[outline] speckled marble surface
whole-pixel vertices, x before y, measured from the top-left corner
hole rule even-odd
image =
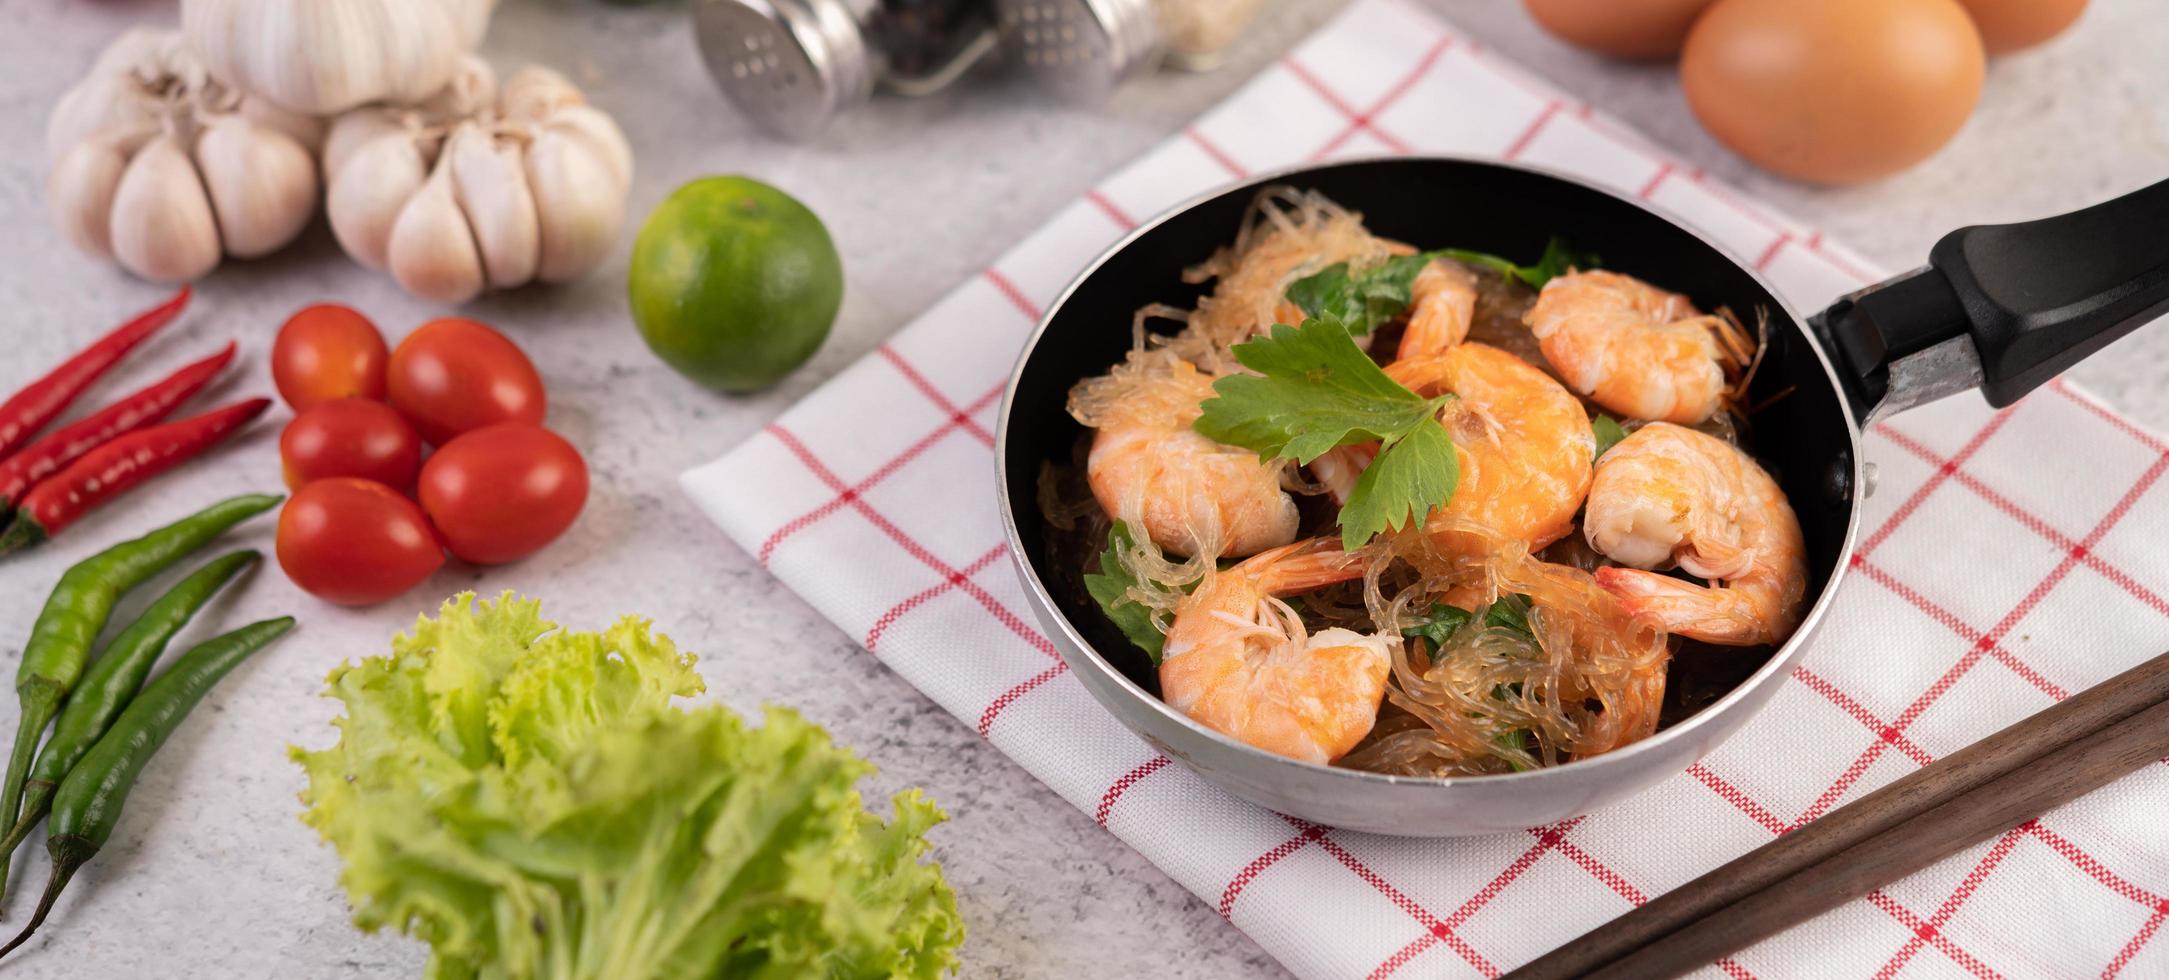
[[[419,973],[422,948],[400,938],[362,936],[349,926],[333,857],[295,818],[301,778],[283,747],[327,744],[333,704],[315,696],[333,663],[378,652],[417,612],[457,589],[517,589],[544,598],[554,619],[588,628],[639,610],[700,654],[713,697],[745,709],[769,700],[792,702],[883,766],[874,793],[922,784],[955,815],[934,837],[969,924],[966,976],[1275,976],[1279,968],[1234,928],[860,651],[703,522],[676,490],[673,476],[733,445],[983,265],[1092,182],[1206,108],[1340,7],[1338,0],[1278,0],[1220,73],[1143,78],[1097,110],[1056,105],[986,71],[935,100],[877,102],[811,145],[779,145],[750,132],[712,90],[693,52],[680,2],[614,8],[595,0],[506,0],[485,50],[505,67],[528,59],[566,67],[624,124],[640,158],[632,209],[641,214],[681,181],[703,173],[745,172],[785,186],[826,218],[845,255],[849,294],[833,339],[809,367],[759,397],[721,399],[679,380],[646,354],[622,313],[625,250],[587,283],[487,299],[468,310],[525,343],[552,387],[551,423],[588,450],[596,485],[587,513],[568,538],[529,562],[485,572],[450,568],[405,599],[365,612],[329,609],[297,593],[272,569],[200,619],[230,625],[290,610],[304,619],[300,632],[220,687],[149,769],[109,849],[78,878],[39,941],[6,964],[24,977],[400,977]],[[1949,227],[2057,212],[2169,175],[2169,23],[2154,0],[2099,0],[2073,32],[2046,48],[1995,63],[1979,113],[1947,151],[1913,172],[1868,188],[1823,191],[1763,176],[1709,140],[1690,118],[1668,69],[1601,62],[1549,39],[1509,0],[1429,0],[1465,31],[1640,127],[1695,162],[1894,268],[1913,263]],[[102,45],[131,22],[175,20],[171,0],[0,0],[0,58],[10,80],[0,91],[0,333],[10,351],[0,381],[9,388],[159,292],[70,252],[48,227],[42,201],[45,111]],[[190,315],[100,393],[121,392],[232,335],[241,338],[249,370],[222,394],[269,392],[262,359],[277,323],[302,303],[333,298],[363,308],[395,337],[438,312],[345,261],[321,224],[277,258],[225,267],[205,282]],[[31,558],[0,565],[0,665],[9,668],[50,581],[72,560],[229,493],[276,486],[275,431],[283,411],[211,461],[160,481]],[[2083,382],[2147,423],[2169,428],[2169,331],[2157,326],[2114,347],[2077,372]],[[17,861],[17,880],[42,881],[44,858]],[[268,521],[238,537],[269,550]],[[28,914],[29,895],[16,896],[9,924]]]

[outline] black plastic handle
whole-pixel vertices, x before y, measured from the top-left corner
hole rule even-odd
[[[1904,406],[1977,383],[1992,406],[2005,406],[2138,326],[2169,312],[2169,179],[2091,207],[2059,216],[2014,224],[1965,227],[1946,235],[1932,248],[1929,267],[1845,298],[1813,319],[1813,326],[1831,346],[1861,412],[1889,398]],[[1978,362],[1978,377],[1972,376],[1970,357],[1954,352],[1900,371],[1894,386],[1892,366],[1913,355],[1927,355],[1962,336],[1970,337]],[[1950,387],[1936,387],[1956,380],[1961,365],[1968,378]]]

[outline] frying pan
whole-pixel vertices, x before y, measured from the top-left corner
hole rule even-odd
[[[1405,836],[1463,836],[1513,830],[1581,815],[1683,770],[1731,735],[1768,702],[1822,624],[1855,545],[1861,501],[1870,490],[1860,460],[1860,426],[1890,413],[1974,387],[2000,407],[2169,308],[2169,180],[2081,211],[2031,222],[1960,229],[1938,241],[1925,267],[1838,299],[1814,317],[1800,317],[1751,267],[1676,220],[1576,178],[1523,166],[1462,159],[1412,157],[1348,162],[1276,173],[1195,199],[1147,222],[1092,263],[1046,313],[1016,366],[1003,403],[997,436],[1002,514],[1029,602],[1078,679],[1123,723],[1172,758],[1241,798],[1324,825]],[[1131,313],[1153,302],[1192,307],[1204,288],[1180,283],[1179,272],[1230,241],[1259,189],[1275,183],[1316,190],[1361,214],[1373,233],[1426,247],[1451,246],[1522,258],[1538,255],[1553,234],[1602,257],[1607,267],[1686,294],[1703,307],[1768,313],[1768,353],[1748,395],[1752,404],[1785,392],[1755,417],[1753,451],[1785,488],[1805,533],[1812,603],[1799,630],[1776,650],[1732,650],[1707,703],[1668,705],[1672,723],[1649,738],[1605,755],[1530,772],[1457,778],[1400,777],[1298,762],[1254,749],[1195,723],[1158,699],[1155,668],[1075,586],[1074,556],[1053,554],[1037,498],[1042,464],[1069,462],[1083,430],[1063,409],[1071,385],[1120,361],[1131,344]]]

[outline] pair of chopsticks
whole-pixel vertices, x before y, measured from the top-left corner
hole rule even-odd
[[[1947,857],[2169,755],[2169,654],[2163,654],[2023,720],[1673,890],[1506,975],[1506,979],[1669,977],[1687,973]]]

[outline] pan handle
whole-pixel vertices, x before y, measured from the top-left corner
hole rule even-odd
[[[2022,223],[1965,227],[1943,237],[1930,252],[1930,265],[1845,297],[1810,321],[1834,352],[1856,405],[1867,421],[1976,386],[1993,406],[2003,407],[2137,327],[2169,311],[2169,179],[2079,211]]]

